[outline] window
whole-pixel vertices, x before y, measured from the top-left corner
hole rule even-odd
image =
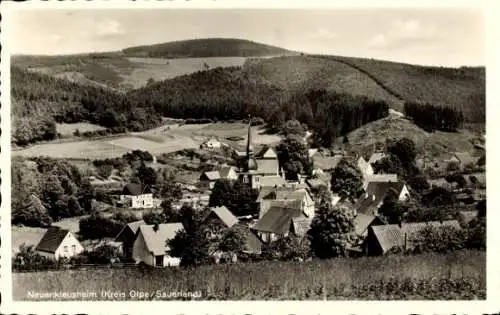
[[[76,252],[76,245],[72,245],[72,251],[73,253]]]
[[[64,246],[64,252],[67,253],[68,251],[68,246]]]

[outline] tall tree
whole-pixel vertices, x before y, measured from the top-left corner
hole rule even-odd
[[[312,171],[312,161],[309,157],[307,144],[305,143],[303,139],[295,135],[290,135],[283,139],[277,147],[278,160],[285,173],[285,177],[290,180],[296,180],[299,174],[305,173],[309,175]]]
[[[343,159],[333,170],[331,175],[331,190],[342,198],[349,198],[354,199],[359,197],[363,192],[363,186],[362,177],[361,173],[358,168],[351,163]]]
[[[352,243],[355,239],[355,235],[354,214],[352,210],[345,206],[340,205],[333,207],[329,204],[325,203],[319,207],[313,220],[308,234],[311,244],[311,248],[316,257],[323,258],[330,258],[338,256],[342,256],[346,254],[346,250]]]

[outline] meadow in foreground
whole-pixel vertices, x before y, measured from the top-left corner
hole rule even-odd
[[[232,265],[218,265],[202,266],[196,269],[111,268],[25,273],[13,273],[14,299],[25,299],[28,291],[46,292],[53,291],[97,291],[106,290],[124,292],[128,295],[131,290],[150,292],[158,290],[165,292],[201,292],[201,299],[238,300],[322,300],[360,299],[366,300],[481,299],[486,299],[486,253],[477,251],[461,251],[443,255],[431,254],[424,254],[412,256],[391,256],[370,258],[348,259],[316,260],[308,262],[277,262],[239,263]]]

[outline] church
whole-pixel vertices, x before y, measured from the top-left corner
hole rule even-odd
[[[282,170],[280,168],[278,157],[274,149],[268,146],[264,146],[256,155],[252,143],[252,139],[251,120],[249,120],[248,127],[248,131],[246,149],[246,155],[240,160],[239,175],[239,180],[250,185],[253,188],[259,189],[267,184],[263,182],[268,182],[285,183]]]

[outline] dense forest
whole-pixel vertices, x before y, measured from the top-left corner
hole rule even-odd
[[[127,56],[140,57],[173,58],[218,57],[253,57],[289,54],[293,52],[279,47],[263,44],[247,40],[226,38],[209,38],[205,39],[196,39],[170,42],[158,44],[132,47],[122,50],[123,54]]]
[[[137,103],[132,106],[126,95],[99,87],[79,84],[20,69],[16,67],[11,67],[11,86],[13,122],[13,141],[19,145],[23,145],[40,140],[49,140],[56,137],[55,128],[55,122],[62,122],[69,123],[87,121],[112,129],[117,132],[127,130],[138,131],[158,126],[162,119],[155,114],[152,109],[144,107]]]
[[[455,132],[454,131],[461,127],[464,121],[464,114],[459,110],[454,108],[442,106],[437,106],[429,103],[405,102],[405,114],[413,119],[414,123],[424,129],[430,131],[438,130]]]

